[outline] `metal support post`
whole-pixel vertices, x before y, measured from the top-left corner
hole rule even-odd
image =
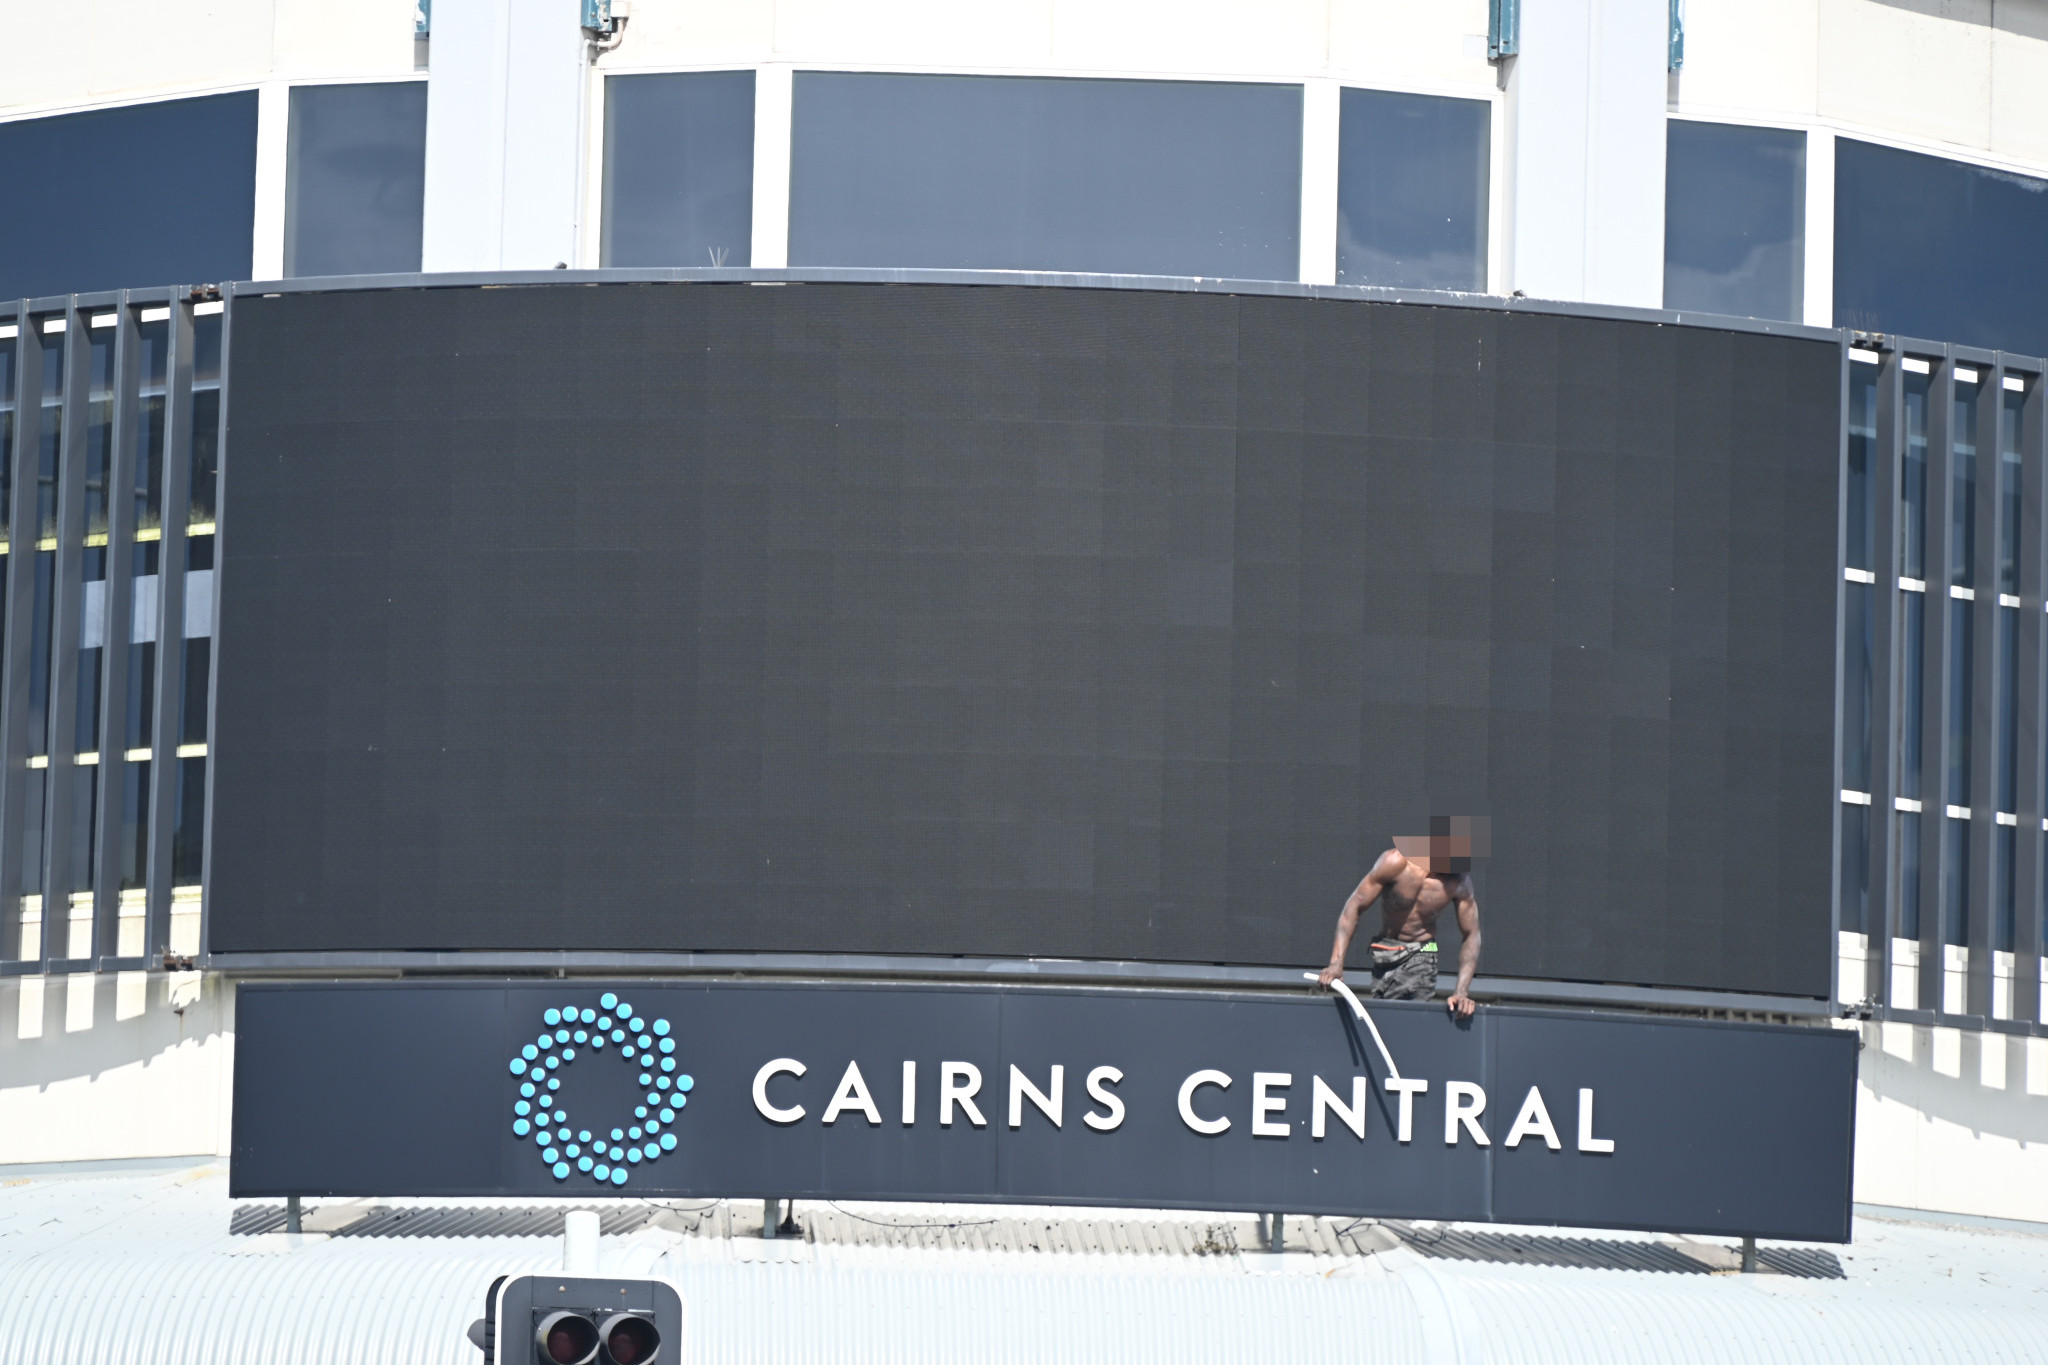
[[[293,1234],[302,1233],[302,1217],[301,1196],[294,1194],[287,1197],[285,1232]]]
[[[1747,1274],[1756,1273],[1757,1265],[1756,1242],[1754,1236],[1745,1236],[1742,1240],[1741,1263],[1741,1273]]]
[[[778,1225],[780,1221],[780,1200],[776,1198],[767,1198],[763,1204],[763,1238],[770,1239],[778,1238]]]

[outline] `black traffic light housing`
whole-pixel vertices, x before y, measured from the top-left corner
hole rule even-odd
[[[687,1323],[684,1299],[674,1287],[660,1280],[599,1278],[559,1275],[502,1276],[493,1282],[486,1299],[487,1316],[470,1326],[469,1339],[483,1350],[485,1365],[678,1365],[683,1359]]]

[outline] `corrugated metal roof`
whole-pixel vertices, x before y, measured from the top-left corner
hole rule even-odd
[[[399,1206],[350,1202],[315,1208],[310,1218],[302,1219],[302,1230],[340,1237],[542,1237],[559,1235],[564,1214],[578,1208],[598,1212],[603,1236],[621,1236],[638,1230],[662,1214],[659,1208],[641,1204],[504,1207],[482,1206]],[[229,1231],[235,1236],[256,1236],[285,1232],[288,1216],[285,1204],[243,1204],[232,1211]]]
[[[1538,1266],[1641,1271],[1686,1274],[1712,1274],[1738,1268],[1740,1253],[1729,1246],[1700,1239],[1644,1240],[1599,1239],[1486,1231],[1460,1227],[1420,1227],[1392,1221],[1383,1225],[1413,1251],[1431,1258]],[[1758,1259],[1765,1271],[1805,1278],[1844,1279],[1842,1264],[1833,1250],[1803,1246],[1768,1245],[1758,1248]]]
[[[1201,1256],[1263,1252],[1266,1233],[1250,1216],[1213,1215],[1194,1218],[1090,1217],[1029,1218],[987,1209],[938,1221],[928,1216],[849,1211],[835,1203],[808,1201],[793,1237],[811,1245],[1065,1254]],[[1400,1241],[1422,1255],[1439,1259],[1708,1275],[1735,1268],[1740,1257],[1730,1245],[1697,1239],[1629,1240],[1540,1235],[1374,1220],[1290,1215],[1282,1242],[1292,1252],[1339,1257],[1373,1255]],[[305,1221],[305,1230],[345,1237],[555,1236],[570,1206],[401,1206],[351,1201],[318,1207]],[[718,1201],[708,1207],[683,1209],[651,1204],[583,1206],[599,1213],[603,1234],[618,1237],[650,1226],[690,1236],[754,1235],[760,1227],[750,1210],[735,1224],[731,1205]],[[1759,1260],[1767,1271],[1809,1278],[1843,1278],[1836,1253],[1817,1247],[1765,1246]],[[234,1210],[230,1230],[239,1236],[283,1232],[287,1208],[279,1204],[245,1204]]]
[[[2048,1360],[2048,1238],[1858,1220],[1855,1243],[1834,1262],[1826,1248],[1764,1247],[1788,1274],[1718,1275],[1672,1240],[1642,1236],[1556,1237],[1532,1230],[1392,1225],[1405,1241],[1341,1220],[1289,1219],[1287,1256],[1264,1255],[1250,1217],[979,1209],[922,1211],[804,1203],[801,1239],[761,1240],[758,1205],[606,1205],[605,1270],[671,1276],[692,1301],[692,1361],[1146,1360],[1557,1361],[2020,1361]],[[494,1275],[557,1267],[561,1204],[386,1203],[310,1210],[341,1230],[295,1238],[270,1230],[277,1206],[230,1206],[222,1167],[174,1173],[42,1177],[0,1184],[0,1336],[7,1362],[208,1365],[302,1362],[480,1365],[463,1334]]]

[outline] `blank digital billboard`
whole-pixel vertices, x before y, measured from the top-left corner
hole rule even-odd
[[[1487,974],[1824,995],[1829,981],[1839,348],[1830,342],[1606,320],[1341,300],[1057,288],[814,284],[470,288],[243,297],[234,301],[209,901],[214,952],[449,950],[847,952],[1318,965],[1338,909],[1378,852],[1440,813],[1488,816],[1492,854],[1477,867]]]

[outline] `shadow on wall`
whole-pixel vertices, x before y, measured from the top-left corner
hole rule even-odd
[[[1892,1025],[1867,1030],[1859,1064],[1859,1082],[1876,1098],[1904,1104],[1932,1118],[1970,1129],[1974,1133],[2029,1143],[2048,1143],[2048,1053],[2048,1040],[2032,1040],[1997,1034]],[[1882,1047],[1884,1027],[1911,1031],[1911,1058],[1895,1055]],[[1999,1076],[1996,1049],[2003,1046],[2003,1087],[1985,1083],[1986,1050],[1991,1048],[1991,1076]]]
[[[0,1090],[47,1087],[68,1081],[95,1080],[113,1070],[147,1064],[189,1045],[203,1048],[233,1031],[233,990],[222,978],[193,973],[124,973],[11,979],[0,983]]]
[[[2048,38],[2048,7],[2040,4],[1987,4],[1980,6],[1961,6],[1950,0],[1875,0],[1879,4],[1939,19],[1996,29],[2022,37],[2041,39]]]

